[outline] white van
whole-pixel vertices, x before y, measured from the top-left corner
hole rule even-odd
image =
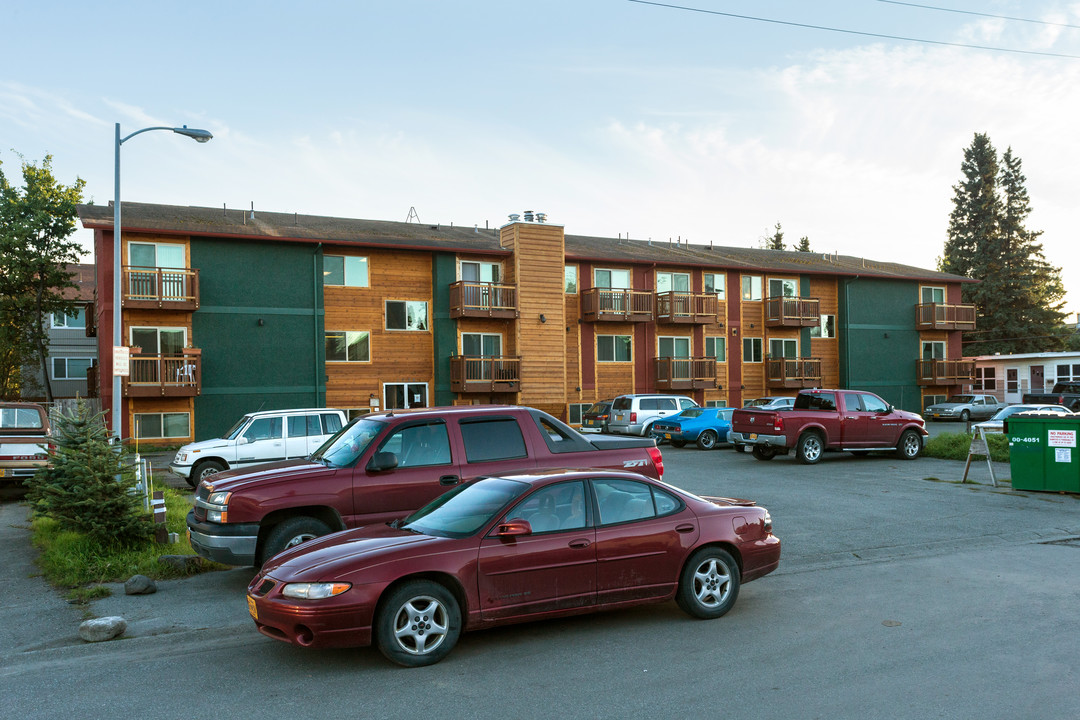
[[[262,411],[246,414],[222,437],[188,444],[180,448],[169,467],[171,471],[184,478],[194,488],[203,478],[222,471],[281,460],[306,457],[317,449],[332,435],[342,428],[347,421],[344,411],[328,408]]]
[[[696,402],[690,398],[679,395],[649,394],[629,394],[616,397],[611,408],[608,427],[609,433],[636,435],[649,438],[653,422],[658,419],[676,414],[688,408],[698,406]]]

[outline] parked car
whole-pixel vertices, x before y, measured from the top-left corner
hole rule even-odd
[[[654,422],[652,434],[657,441],[668,440],[675,448],[680,448],[693,441],[702,450],[714,449],[720,442],[728,442],[729,434],[731,430],[731,418],[734,408],[718,407],[696,407],[686,409],[679,413]]]
[[[579,431],[583,433],[600,433],[607,432],[610,416],[610,411],[613,400],[603,400],[595,403],[582,414],[582,421]]]
[[[754,456],[760,460],[771,460],[776,454],[786,454],[794,448],[798,462],[805,464],[816,464],[826,450],[841,450],[860,455],[876,450],[893,450],[901,459],[913,459],[920,454],[927,431],[920,415],[895,408],[873,393],[849,390],[803,390],[797,395],[792,410],[764,410],[743,407],[733,413],[733,430],[737,441],[751,446]]]
[[[778,566],[780,549],[768,511],[744,500],[701,498],[635,473],[591,470],[486,476],[453,489],[403,520],[360,528],[313,541],[275,556],[249,584],[247,602],[258,630],[267,637],[305,647],[377,646],[388,659],[403,666],[428,666],[446,657],[462,632],[527,620],[580,614],[674,599],[691,617],[720,618],[735,604],[740,585],[766,575]]]
[[[467,478],[478,475],[566,467],[629,469],[661,480],[663,474],[662,454],[652,439],[583,436],[550,415],[531,408],[487,405],[401,410],[358,417],[307,459],[277,462],[244,471],[232,471],[205,477],[198,486],[194,508],[186,517],[192,546],[199,555],[225,564],[257,566],[284,549],[332,532],[386,522],[409,514]]]
[[[328,408],[299,409],[263,411],[246,414],[222,437],[188,444],[179,449],[170,465],[170,470],[185,479],[194,488],[200,480],[226,470],[247,468],[264,463],[308,456],[343,427],[347,419],[343,410]]]
[[[975,424],[973,429],[982,429],[986,432],[999,433],[1003,432],[1005,419],[1016,414],[1030,411],[1048,413],[1056,413],[1064,415],[1069,415],[1073,414],[1069,409],[1061,405],[1043,404],[1020,404],[1004,407],[988,420]]]
[[[611,433],[650,437],[652,424],[655,420],[678,413],[687,408],[699,406],[695,401],[685,396],[656,394],[628,394],[616,397],[612,405],[609,429]]]
[[[24,481],[35,474],[38,469],[48,464],[48,444],[47,440],[50,430],[47,412],[42,406],[30,403],[1,402],[0,407],[0,485],[21,486]]]
[[[744,403],[744,407],[754,407],[768,410],[781,409],[789,409],[794,406],[795,397],[791,396],[766,396],[748,401]]]
[[[1027,393],[1022,396],[1022,403],[1029,404],[1046,403],[1064,406],[1074,413],[1080,410],[1080,383],[1074,382],[1065,382],[1063,383],[1056,383],[1050,393]]]
[[[995,396],[982,394],[951,395],[946,402],[933,404],[926,408],[926,416],[935,420],[958,420],[965,423],[972,419],[988,419],[1008,404],[998,400]]]

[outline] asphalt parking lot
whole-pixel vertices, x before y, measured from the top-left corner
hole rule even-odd
[[[251,571],[237,570],[160,584],[157,595],[133,598],[117,593],[92,605],[94,615],[119,614],[130,619],[128,640],[87,646],[76,640],[71,607],[22,596],[0,605],[0,623],[8,634],[0,653],[0,685],[12,716],[100,715],[121,704],[149,717],[189,717],[212,707],[215,717],[246,717],[285,710],[387,717],[664,717],[686,713],[761,718],[1080,717],[1074,640],[1080,627],[1080,497],[992,488],[985,466],[975,468],[975,484],[959,485],[964,463],[923,458],[906,462],[889,455],[827,454],[819,464],[805,467],[784,456],[765,463],[727,449],[664,448],[667,481],[699,494],[749,497],[769,508],[784,546],[780,570],[745,586],[733,611],[719,621],[690,621],[672,603],[568,620],[534,623],[465,635],[449,659],[433,667],[406,671],[392,666],[373,650],[305,651],[264,638],[254,631],[242,598]]]

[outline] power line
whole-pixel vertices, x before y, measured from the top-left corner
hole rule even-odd
[[[998,19],[1061,27],[1076,29],[1080,29],[1080,26],[1071,24],[1000,15],[926,5],[895,0],[876,0],[879,2],[937,11],[977,16]]]
[[[724,12],[644,0],[626,0],[629,2],[655,6],[670,9],[714,15],[794,27],[876,38],[953,47],[1059,58],[1080,60],[1080,56],[1028,50],[994,47],[891,35],[779,20]]]

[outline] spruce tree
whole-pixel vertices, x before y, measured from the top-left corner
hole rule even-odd
[[[65,529],[82,533],[101,543],[129,545],[149,537],[153,529],[140,497],[133,493],[134,475],[130,468],[123,465],[120,456],[108,443],[108,434],[103,421],[103,413],[94,413],[80,400],[75,411],[69,414],[61,413],[54,425],[48,465],[25,482],[29,489],[27,498],[35,513],[54,519]]]
[[[784,250],[784,234],[782,230],[781,223],[778,222],[775,226],[775,231],[771,236],[767,235],[762,238],[762,247],[766,249],[780,250]]]
[[[800,252],[807,252],[805,253],[813,252],[810,246],[808,236],[802,236],[800,239],[798,245],[794,248]]]

